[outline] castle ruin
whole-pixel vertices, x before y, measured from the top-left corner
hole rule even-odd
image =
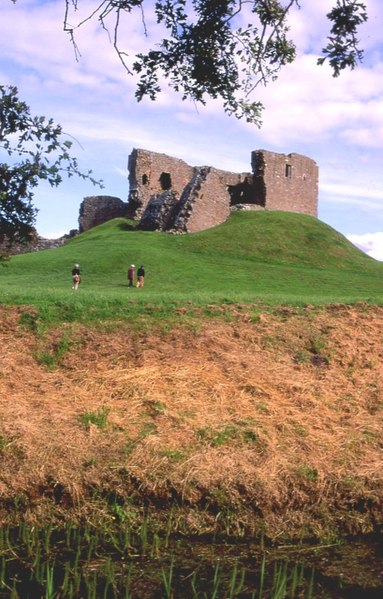
[[[110,198],[110,211],[108,211],[108,196],[96,196],[85,198],[80,209],[80,230],[84,230],[118,216],[127,216],[139,221],[139,227],[146,230],[172,231],[181,233],[201,231],[225,222],[233,208],[244,207],[256,209],[284,210],[317,216],[318,188],[318,167],[312,159],[296,153],[286,155],[263,150],[253,151],[251,155],[252,173],[234,173],[207,166],[192,167],[182,160],[142,149],[134,149],[129,157],[129,199],[127,204],[116,198]]]
[[[79,215],[79,229],[80,233],[114,218],[121,217],[127,217],[128,213],[128,203],[124,202],[119,198],[111,196],[89,196],[84,198],[84,199],[80,206]]]

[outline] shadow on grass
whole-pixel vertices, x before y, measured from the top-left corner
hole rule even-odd
[[[125,222],[119,223],[117,226],[120,230],[125,231],[134,231],[138,230],[138,225],[139,223],[133,220],[129,220],[129,219]]]

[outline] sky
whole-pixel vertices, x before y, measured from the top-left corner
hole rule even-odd
[[[318,217],[377,260],[383,260],[383,39],[381,34],[383,22],[383,1],[365,0],[369,18],[359,31],[360,46],[364,49],[364,61],[354,71],[343,71],[340,77],[334,78],[328,65],[317,66],[317,58],[325,44],[330,25],[326,17],[336,0],[301,0],[301,10],[294,9],[289,20],[291,36],[297,47],[297,57],[293,64],[284,68],[276,81],[256,90],[256,98],[265,105],[262,128],[225,114],[218,100],[209,100],[205,106],[184,100],[167,86],[155,102],[145,99],[138,103],[134,97],[136,81],[124,69],[116,54],[110,37],[93,18],[74,33],[80,56],[76,56],[68,35],[62,30],[66,0],[0,0],[0,84],[17,86],[20,98],[28,104],[32,115],[51,117],[60,125],[73,143],[72,150],[83,171],[92,170],[95,178],[104,180],[104,190],[78,178],[65,179],[57,189],[43,183],[35,190],[34,203],[38,210],[36,229],[41,236],[55,238],[78,227],[79,207],[84,197],[94,195],[112,195],[127,201],[129,191],[127,161],[133,148],[142,148],[182,159],[192,166],[207,165],[235,172],[251,172],[250,158],[252,150],[261,149],[287,154],[293,152],[303,154],[315,160],[319,168],[319,192]],[[122,44],[131,56],[155,43],[153,13],[149,10],[144,14],[148,38],[143,35],[141,14],[131,14],[121,24]],[[91,0],[78,0],[80,11],[70,17],[73,26],[99,4]]]

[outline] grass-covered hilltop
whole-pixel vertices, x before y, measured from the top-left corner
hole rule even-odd
[[[180,236],[135,230],[133,221],[116,219],[83,233],[60,248],[21,256],[13,259],[11,267],[2,271],[2,302],[47,304],[75,302],[77,312],[90,303],[99,310],[104,302],[114,309],[105,315],[109,318],[117,316],[127,317],[126,298],[142,305],[150,302],[169,304],[188,301],[199,305],[214,302],[229,302],[252,303],[259,301],[271,304],[286,303],[318,303],[367,301],[371,303],[381,303],[383,292],[382,272],[383,265],[365,255],[332,228],[307,215],[283,212],[243,212],[235,212],[225,224],[202,232]],[[131,263],[145,265],[147,282],[144,294],[126,295],[126,272]],[[73,262],[80,262],[83,278],[81,297],[72,298],[70,273]]]
[[[382,352],[383,316],[383,265],[362,253],[337,232],[315,218],[290,212],[235,212],[225,224],[203,232],[183,236],[136,230],[133,222],[117,218],[78,236],[59,248],[16,256],[0,271],[0,460],[0,514],[3,522],[84,522],[95,526],[125,522],[138,530],[144,521],[155,530],[189,534],[218,534],[238,536],[265,536],[272,539],[329,538],[344,532],[354,534],[380,530],[383,520],[382,440],[383,436]],[[145,288],[127,288],[127,268],[132,263],[146,267]],[[83,278],[78,292],[71,289],[71,268],[78,261]]]

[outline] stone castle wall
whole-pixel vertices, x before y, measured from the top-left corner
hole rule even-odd
[[[114,218],[128,216],[129,207],[128,203],[125,203],[119,198],[111,196],[89,196],[84,198],[84,199],[80,206],[79,217],[79,231],[83,232],[89,229]]]
[[[195,175],[190,187],[186,189],[184,195],[180,212],[172,227],[177,231],[188,232],[194,232],[199,231],[213,227],[226,221],[230,214],[230,205],[228,188],[233,185],[237,185],[240,181],[240,175],[215,169],[211,167],[201,167],[195,170]]]
[[[177,197],[180,197],[184,189],[193,176],[193,168],[183,161],[163,154],[140,149],[134,149],[130,156],[128,161],[129,179],[129,194],[130,214],[135,218],[140,219],[151,198],[171,189],[175,193]]]
[[[261,150],[252,152],[252,166],[254,183],[260,204],[271,210],[285,210],[317,216],[318,180],[318,167],[314,161],[304,156],[293,153],[287,155]]]
[[[223,222],[228,218],[230,211],[230,196],[228,189],[241,183],[246,174],[238,174],[216,169],[210,166],[192,167],[183,161],[163,154],[140,149],[134,149],[128,160],[130,191],[129,198],[130,216],[140,221],[140,226],[145,229],[170,230],[181,232],[194,232],[212,227]]]
[[[138,221],[141,229],[180,232],[195,232],[213,227],[226,221],[232,209],[243,205],[272,210],[285,210],[317,216],[318,180],[318,167],[312,159],[295,153],[286,155],[262,150],[253,151],[251,155],[252,173],[235,173],[221,170],[208,166],[192,167],[182,160],[163,154],[135,148],[129,157],[129,200],[126,204],[118,198],[106,196],[86,197],[81,205],[79,223],[81,232],[117,216],[129,217]]]

